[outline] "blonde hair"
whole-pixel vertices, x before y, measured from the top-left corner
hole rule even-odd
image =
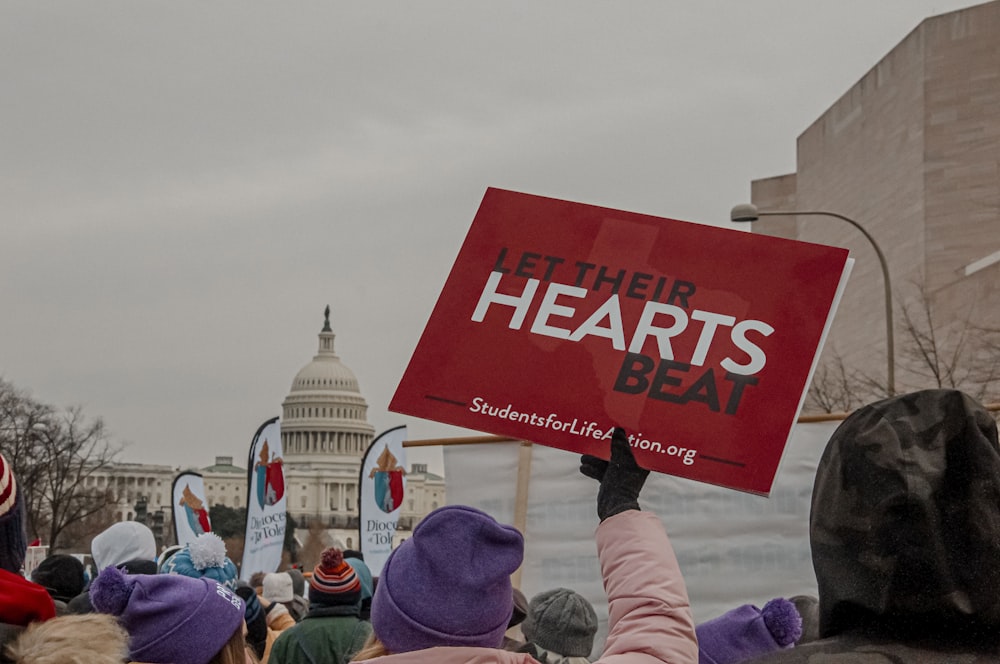
[[[93,613],[57,617],[41,623],[32,623],[8,648],[8,655],[18,664],[120,664],[128,658],[128,635],[112,615]]]
[[[362,648],[355,654],[351,661],[361,661],[380,657],[391,654],[380,640],[379,640],[374,633],[370,634]]]
[[[236,629],[233,635],[217,654],[210,660],[208,664],[245,664],[249,662],[257,663],[258,661],[246,644],[242,625]]]

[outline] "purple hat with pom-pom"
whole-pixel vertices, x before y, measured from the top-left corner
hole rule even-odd
[[[699,664],[736,664],[773,651],[793,646],[802,634],[802,619],[793,603],[783,598],[776,598],[765,604],[763,609],[747,604],[731,610],[721,616],[698,625],[696,629],[699,646]]]
[[[90,600],[97,611],[116,616],[129,635],[129,655],[132,660],[158,664],[181,662],[192,664],[207,664],[241,627],[244,617],[244,602],[230,590],[210,579],[173,575],[127,575],[113,567],[106,567],[91,585]]]
[[[431,512],[418,525],[411,536],[392,552],[383,567],[372,601],[371,622],[376,635],[390,652],[396,654],[438,646],[469,646],[499,648],[513,611],[513,596],[510,575],[522,564],[524,544],[522,535],[514,527],[500,524],[485,512],[466,506],[446,506]]]

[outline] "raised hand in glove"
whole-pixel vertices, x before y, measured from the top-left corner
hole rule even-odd
[[[591,455],[582,455],[580,472],[600,482],[597,503],[597,511],[601,521],[621,512],[629,510],[639,510],[638,496],[650,471],[640,467],[635,460],[624,429],[616,427],[612,436],[610,462]]]

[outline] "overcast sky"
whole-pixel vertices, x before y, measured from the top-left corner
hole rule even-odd
[[[325,305],[330,304],[337,353],[358,377],[376,431],[407,423],[411,439],[465,433],[440,424],[389,413],[386,409],[487,186],[711,224],[726,224],[730,207],[749,198],[749,180],[795,171],[795,138],[925,17],[976,4],[957,0],[735,0],[280,3],[125,2],[45,3],[33,1],[0,4],[0,304],[3,317],[0,376],[56,406],[80,405],[105,421],[128,461],[203,466],[226,454],[244,464],[251,435],[264,420],[276,415],[296,373],[315,353]]]

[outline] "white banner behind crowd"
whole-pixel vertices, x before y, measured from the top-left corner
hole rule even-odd
[[[394,538],[405,495],[406,455],[402,445],[406,437],[406,426],[401,426],[383,432],[369,446],[362,461],[359,482],[360,491],[359,514],[359,544],[366,564],[374,576],[378,577],[392,550]]]
[[[661,516],[669,534],[686,581],[696,622],[701,623],[743,603],[762,604],[775,597],[817,593],[808,540],[810,501],[816,466],[830,436],[839,423],[796,424],[769,499],[652,472],[641,494],[640,506]],[[594,652],[600,652],[606,632],[607,607],[599,570],[593,533],[598,523],[596,512],[597,482],[579,474],[579,455],[535,444],[532,455],[527,514],[525,560],[520,587],[528,599],[539,592],[560,586],[573,589],[591,600],[601,620]],[[449,503],[476,506],[505,523],[514,523],[519,443],[446,446],[444,455]]]
[[[256,572],[276,572],[281,561],[286,521],[286,504],[280,424],[278,418],[272,418],[259,428],[251,443],[248,461],[248,495],[245,542],[240,574],[241,580],[248,580]]]
[[[185,471],[178,474],[173,481],[172,490],[172,513],[176,540],[179,545],[189,545],[199,535],[211,531],[211,526],[208,508],[206,504],[203,478],[200,473],[189,471]]]

